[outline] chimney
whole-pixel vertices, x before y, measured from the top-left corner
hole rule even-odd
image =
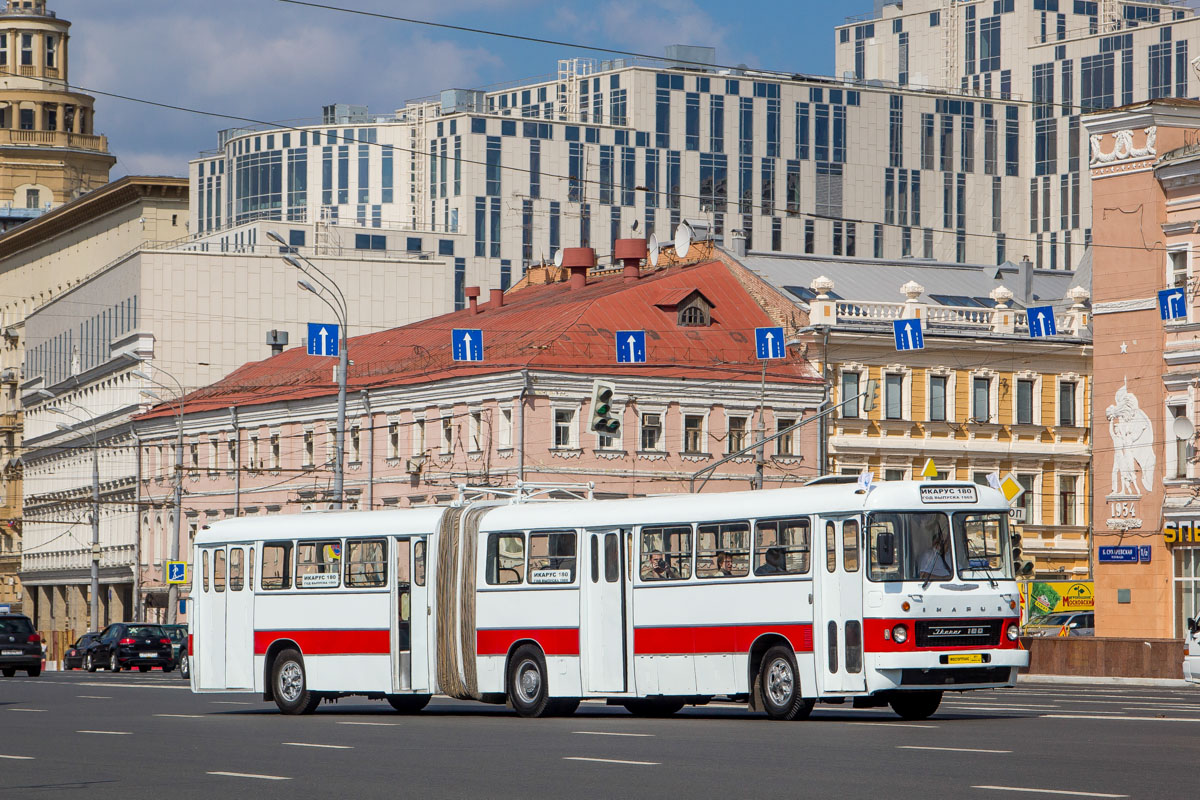
[[[469,309],[471,316],[479,314],[477,300],[480,294],[480,288],[475,286],[465,288],[464,293],[469,301]]]
[[[489,308],[493,309],[498,309],[504,307],[504,290],[496,288],[490,289],[490,297]]]
[[[745,258],[747,254],[747,241],[745,232],[741,230],[734,230],[731,232],[732,242],[732,250],[735,257],[741,259]]]
[[[617,239],[614,245],[614,257],[623,264],[623,275],[625,282],[637,281],[640,277],[641,265],[642,260],[646,258],[647,252],[647,245],[645,239],[631,238],[629,239]]]
[[[288,344],[289,336],[287,331],[275,330],[269,330],[266,335],[266,344],[270,346],[273,356],[281,354]]]
[[[570,286],[572,291],[584,288],[587,283],[586,275],[588,270],[595,267],[595,252],[593,248],[577,247],[579,248],[563,248],[563,267],[569,270],[570,276]]]
[[[1020,300],[1022,305],[1027,307],[1033,299],[1033,264],[1027,256],[1020,262],[1019,269],[1018,289],[1020,294]]]

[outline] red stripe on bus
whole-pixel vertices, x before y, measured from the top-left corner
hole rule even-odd
[[[280,630],[254,631],[254,651],[256,655],[264,655],[272,643],[285,639],[294,641],[304,655],[388,655],[391,651],[391,635],[389,629],[373,630]]]
[[[787,638],[796,652],[811,652],[813,648],[812,624],[798,624],[768,625],[759,624],[714,626],[646,627],[636,628],[634,632],[634,655],[697,654],[748,653],[754,641],[762,635],[772,633],[781,635]]]
[[[194,648],[193,635],[189,633],[187,638],[188,646],[187,650],[189,657],[194,655]]]
[[[916,641],[915,619],[879,619],[865,618],[863,622],[864,628],[864,651],[875,653],[888,652],[974,651],[1000,649],[1018,649],[1018,642],[1007,638],[1007,628],[1018,624],[1017,618],[1004,618],[999,643],[995,645],[978,645],[954,646],[946,645],[918,647]],[[949,625],[966,625],[992,622],[996,618],[948,619],[943,618],[935,621]],[[907,628],[908,637],[904,643],[897,643],[890,632],[897,624],[904,624]]]
[[[484,656],[507,655],[513,644],[520,640],[527,639],[535,641],[547,656],[576,656],[580,655],[579,628],[549,628],[547,629],[481,629],[477,631],[477,655]]]

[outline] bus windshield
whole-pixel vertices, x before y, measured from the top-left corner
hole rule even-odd
[[[902,581],[949,580],[954,573],[949,521],[945,513],[929,512],[872,513],[868,519],[868,537],[870,553],[869,579],[873,581]],[[881,563],[878,545],[881,534],[890,534],[892,543],[892,563]]]
[[[1009,556],[1010,546],[1006,514],[995,512],[985,513],[963,512],[954,514],[954,529],[955,547],[959,555],[959,576],[965,580],[1012,578],[1012,562]]]

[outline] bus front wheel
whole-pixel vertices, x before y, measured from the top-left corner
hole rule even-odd
[[[509,701],[516,712],[523,717],[541,717],[553,712],[548,692],[547,673],[544,660],[539,650],[531,645],[523,645],[514,653],[509,671],[507,692]]]
[[[412,694],[410,695],[389,695],[386,697],[387,701],[396,712],[408,714],[416,713],[424,709],[431,699],[431,695],[425,694]]]
[[[795,659],[790,649],[783,646],[776,646],[768,650],[761,663],[758,680],[762,705],[770,719],[789,721],[808,717],[814,706],[814,700],[803,698]]]
[[[305,668],[301,654],[292,648],[281,652],[277,657],[273,667],[272,684],[274,699],[281,712],[290,715],[312,714],[320,703],[321,696],[307,689]]]
[[[912,692],[899,692],[890,697],[889,704],[895,713],[905,720],[923,720],[933,715],[939,707],[943,693],[939,691],[914,691]]]

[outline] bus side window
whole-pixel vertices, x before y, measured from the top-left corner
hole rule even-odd
[[[591,540],[590,552],[591,556],[591,583],[599,583],[599,535],[593,533],[590,538]]]
[[[209,551],[205,549],[202,553],[202,587],[204,592],[209,592]]]
[[[262,552],[263,560],[261,575],[261,589],[266,590],[283,590],[291,588],[291,555],[292,543],[285,543],[264,545]]]
[[[610,533],[605,535],[605,581],[611,583],[618,582],[620,575],[618,535]]]
[[[246,568],[248,587],[252,593],[254,590],[255,558],[255,548],[251,547],[248,551],[248,555],[247,559]]]
[[[666,527],[642,528],[641,554],[643,559],[640,573],[642,581],[681,580],[690,578],[692,569],[692,529],[690,525],[679,525]]]
[[[302,542],[297,545],[296,568],[296,588],[338,588],[340,580],[342,548],[340,540]]]
[[[411,569],[410,571],[411,548],[410,539],[396,539],[396,556],[397,584],[399,604],[399,617],[402,622],[408,622],[411,615],[410,611],[411,603],[410,593]]]
[[[843,555],[844,567],[847,572],[857,572],[859,564],[858,553],[859,546],[858,542],[859,524],[857,520],[845,520],[843,524]]]
[[[215,592],[224,592],[226,579],[226,555],[224,549],[218,549],[214,551],[213,574],[213,581]]]
[[[569,584],[575,581],[576,551],[576,533],[572,531],[530,533],[529,540],[529,568],[528,579],[530,584]]]
[[[386,587],[386,541],[382,539],[348,540],[346,544],[346,573],[345,582],[348,587]]]
[[[417,586],[425,586],[426,582],[426,541],[423,539],[414,545],[413,581]]]
[[[748,522],[736,522],[716,524],[699,525],[697,531],[697,576],[701,578],[740,577],[747,575],[749,571],[750,551],[750,527]]]
[[[826,529],[826,539],[827,571],[833,573],[836,568],[836,527],[834,522],[827,522]]]
[[[525,561],[525,538],[523,533],[493,533],[488,535],[485,574],[486,582],[490,585],[510,585],[522,583],[524,579]]]
[[[237,592],[242,590],[244,586],[243,577],[243,562],[244,550],[239,547],[231,547],[229,551],[229,590],[232,592]]]
[[[806,518],[775,520],[763,520],[756,522],[754,574],[758,576],[780,574],[808,574],[810,562],[810,521]]]

